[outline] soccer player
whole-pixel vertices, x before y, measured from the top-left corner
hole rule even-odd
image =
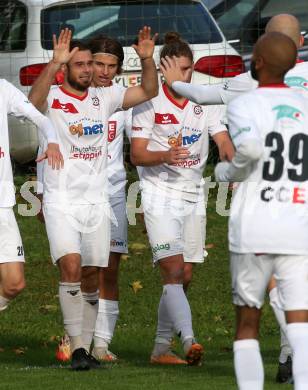
[[[109,345],[112,339],[119,314],[119,299],[118,276],[121,255],[127,253],[127,225],[125,188],[126,182],[126,173],[123,158],[124,133],[130,139],[132,110],[118,112],[114,114],[109,118],[108,127],[108,174],[109,200],[113,216],[111,224],[110,250],[108,267],[99,269],[99,301],[96,325],[92,323],[88,322],[88,328],[92,331],[88,333],[88,345],[93,341],[90,335],[94,331],[93,326],[95,326],[93,355],[100,360],[113,362],[117,360],[117,356],[109,350]],[[113,80],[115,76],[121,74],[124,57],[124,52],[122,46],[118,41],[112,38],[104,36],[98,36],[92,40],[89,44],[93,57],[93,76],[92,85],[99,87],[109,87],[113,85]],[[125,88],[115,84],[121,91]],[[83,331],[83,338],[87,337]],[[89,286],[90,289],[94,287]]]
[[[42,115],[28,100],[23,93],[16,88],[10,83],[3,79],[0,79],[0,103],[2,112],[0,122],[0,232],[0,312],[7,308],[11,300],[17,296],[25,287],[24,270],[24,251],[22,241],[13,211],[13,207],[15,204],[15,191],[11,163],[9,145],[9,132],[7,118],[8,114],[20,117],[25,117],[38,126],[46,141],[47,146],[45,152],[40,156],[38,160],[48,159],[48,164],[53,169],[63,167],[63,159],[59,147],[56,133],[49,119]]]
[[[221,111],[219,107],[204,107],[192,103],[176,93],[167,85],[163,83],[157,97],[133,109],[133,120],[131,150],[131,159],[133,164],[143,167],[141,178],[142,200],[146,226],[155,264],[160,267],[163,285],[163,290],[158,311],[158,324],[155,343],[150,362],[157,364],[199,364],[203,353],[203,347],[194,340],[190,307],[185,293],[192,276],[193,263],[203,263],[203,255],[205,235],[205,210],[202,177],[208,154],[208,139],[210,134],[218,146],[221,157],[231,159],[233,155],[233,147],[225,127],[220,120]],[[191,79],[193,68],[193,54],[188,44],[180,38],[177,33],[168,33],[165,38],[166,42],[160,54],[161,61],[165,56],[176,56],[182,70],[186,75],[188,83]],[[181,359],[172,353],[170,344],[174,331],[180,335],[184,350],[186,360]]]
[[[258,83],[252,76],[252,72],[247,72],[228,80],[223,84],[211,85],[207,86],[201,85],[191,85],[180,81],[175,83],[174,80],[180,80],[183,76],[175,61],[169,60],[161,67],[166,80],[177,92],[197,103],[202,104],[227,104],[241,94],[257,88]],[[291,381],[292,377],[292,351],[287,338],[285,317],[279,301],[275,280],[272,278],[268,288],[269,292],[270,303],[273,309],[281,330],[281,346],[278,370],[276,378],[277,381],[283,383]],[[286,14],[280,14],[271,18],[266,27],[266,32],[279,32],[284,34],[291,38],[299,49],[304,44],[304,39],[301,34],[300,25],[298,19],[292,15]],[[308,62],[297,59],[295,67],[288,72],[285,77],[285,82],[291,87],[296,89],[308,98]]]
[[[307,187],[308,181],[307,153],[308,127],[308,103],[306,99],[284,83],[285,74],[296,64],[297,48],[293,41],[285,35],[277,32],[271,32],[262,36],[255,45],[252,58],[252,73],[259,83],[258,88],[232,101],[228,107],[228,118],[231,137],[236,148],[235,156],[230,163],[224,162],[217,165],[215,172],[218,181],[240,181],[232,200],[229,224],[229,244],[231,263],[233,302],[236,307],[236,333],[234,345],[234,360],[236,376],[239,390],[263,390],[264,375],[258,340],[259,324],[265,291],[273,274],[276,280],[282,307],[286,314],[288,338],[293,351],[293,373],[296,390],[302,390],[308,388],[308,244],[307,240],[308,228]]]
[[[43,209],[53,262],[59,266],[60,273],[59,294],[65,329],[69,336],[72,353],[72,369],[83,370],[98,366],[99,362],[88,353],[82,338],[83,313],[91,310],[92,303],[91,299],[83,299],[80,286],[82,268],[95,269],[108,266],[110,239],[110,221],[107,185],[107,155],[108,119],[117,110],[126,109],[150,99],[157,94],[158,84],[156,68],[152,57],[155,43],[155,36],[151,38],[150,28],[144,27],[139,33],[138,45],[133,45],[142,63],[142,85],[126,90],[112,87],[106,88],[89,88],[92,81],[93,67],[92,54],[88,46],[78,42],[71,42],[71,32],[67,29],[61,32],[58,40],[53,36],[54,48],[53,58],[49,63],[34,84],[30,93],[30,100],[42,111],[46,111],[56,127],[66,162],[64,172],[55,176],[45,165],[44,177]],[[60,69],[64,72],[64,82],[62,86],[51,87],[54,77]]]

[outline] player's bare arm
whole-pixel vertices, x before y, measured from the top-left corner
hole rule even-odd
[[[29,95],[29,99],[41,112],[45,112],[47,108],[47,97],[49,93],[50,88],[53,83],[56,73],[60,70],[62,65],[68,63],[69,61],[78,50],[77,46],[71,51],[69,50],[72,33],[67,27],[65,30],[62,30],[57,40],[55,33],[53,36],[53,58],[47,65],[36,80],[31,89]]]
[[[226,161],[231,161],[234,156],[235,150],[235,149],[229,135],[227,131],[222,131],[218,133],[216,133],[213,137],[213,139],[217,146],[218,147],[220,160],[223,161],[228,160]]]
[[[187,148],[178,146],[173,147],[166,151],[149,151],[147,148],[150,139],[144,138],[132,138],[131,143],[131,161],[134,165],[143,166],[153,166],[160,165],[164,163],[169,165],[176,164],[182,160],[188,157],[190,153]]]
[[[126,91],[123,104],[123,108],[127,109],[144,102],[154,97],[158,94],[158,79],[156,67],[153,56],[157,34],[155,34],[151,38],[151,28],[146,26],[141,30],[139,31],[138,38],[138,44],[133,46],[137,53],[139,57],[141,62],[142,72],[142,76],[141,85],[129,88]]]

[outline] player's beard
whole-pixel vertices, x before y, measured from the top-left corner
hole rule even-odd
[[[250,70],[252,78],[257,81],[258,81],[258,75],[256,69],[256,65],[255,61],[251,60],[250,66]]]
[[[72,87],[78,91],[84,92],[85,91],[90,87],[91,83],[90,77],[89,80],[86,84],[83,84],[79,82],[75,79],[71,77],[69,71],[67,75],[67,80],[68,82],[71,86]]]

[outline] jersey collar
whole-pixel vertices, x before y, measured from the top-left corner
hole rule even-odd
[[[61,86],[59,87],[62,92],[67,95],[74,98],[79,100],[82,101],[88,96],[88,89],[86,92],[83,96],[79,96],[68,91],[64,88],[62,87],[64,86]]]
[[[298,57],[296,61],[297,64],[300,63],[306,62],[305,61],[299,58]]]
[[[162,86],[164,92],[166,96],[174,105],[183,110],[185,108],[189,101],[188,99],[184,99],[186,100],[181,104],[180,104],[171,96],[165,83]]]
[[[260,88],[290,88],[287,84],[283,83],[271,83],[273,84],[268,84],[261,86],[257,87]]]

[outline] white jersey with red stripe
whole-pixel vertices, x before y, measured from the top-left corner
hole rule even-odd
[[[235,98],[246,92],[256,89],[258,86],[258,82],[252,78],[250,71],[249,71],[232,78],[231,78],[221,85],[220,92],[221,98],[225,104],[229,103]],[[297,60],[296,66],[288,72],[285,77],[285,83],[289,86],[295,89],[304,94],[304,96],[308,97],[308,63],[301,60]]]
[[[263,153],[259,160],[251,163],[249,174],[246,180],[239,184],[233,196],[229,224],[229,247],[232,252],[243,253],[258,253],[299,255],[308,254],[308,100],[301,95],[285,85],[274,85],[256,89],[232,101],[228,107],[228,115],[230,135],[236,148],[242,148],[252,140],[262,146]]]
[[[53,170],[45,163],[44,170],[44,203],[94,204],[108,201],[107,180],[107,158],[108,124],[109,117],[122,107],[125,91],[113,86],[106,88],[89,88],[83,97],[74,95],[60,87],[56,86],[51,88],[47,101],[48,105],[47,115],[56,127],[60,146],[64,159],[64,169],[59,171]]]
[[[169,93],[166,85],[161,85],[158,96],[149,101],[138,106],[133,109],[133,117],[132,138],[149,138],[148,151],[166,151],[175,146],[182,146],[188,148],[190,155],[180,163],[172,165],[164,164],[143,167],[141,177],[141,189],[146,190],[157,190],[171,196],[195,202],[203,195],[202,174],[208,157],[209,141],[209,134],[214,135],[219,132],[226,131],[226,128],[222,122],[222,109],[218,106],[201,106],[186,100],[181,104],[175,101]]]

